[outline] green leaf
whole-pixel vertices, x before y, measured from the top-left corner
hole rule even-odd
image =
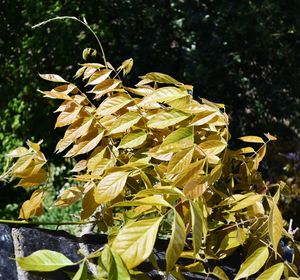
[[[97,186],[95,190],[94,197],[96,202],[100,204],[100,203],[104,203],[110,201],[119,195],[122,191],[126,183],[129,172],[125,172],[119,171],[121,172],[115,172],[108,175],[103,178]]]
[[[147,133],[143,130],[136,130],[124,136],[121,140],[120,145],[119,143],[119,148],[126,149],[130,148],[134,148],[138,147],[144,143],[146,141],[147,137]]]
[[[45,272],[57,270],[58,269],[67,266],[75,265],[75,263],[74,263],[62,254],[61,253],[49,250],[39,250],[26,257],[20,258],[16,258],[17,261],[19,266],[23,269],[27,271],[45,271]]]
[[[172,110],[170,111],[163,111],[155,115],[148,121],[147,125],[149,128],[153,128],[160,129],[166,128],[169,126],[174,125],[190,117],[190,114],[187,114],[178,110]]]
[[[39,75],[42,79],[47,80],[53,82],[63,83],[67,83],[67,81],[63,79],[63,78],[58,75],[54,74],[39,74]]]
[[[83,261],[80,266],[79,270],[76,273],[72,279],[73,280],[86,280],[87,278],[87,270],[86,261]]]
[[[268,279],[276,280],[280,280],[281,278],[281,276],[284,270],[284,263],[277,263],[266,270],[255,279],[258,280],[270,280]]]
[[[103,116],[111,115],[112,114],[116,112],[128,104],[132,101],[132,98],[128,95],[123,94],[119,94],[111,97],[107,97],[100,105],[97,109],[96,111],[98,115]]]
[[[163,151],[174,151],[181,150],[188,147],[193,145],[194,141],[194,135],[193,128],[189,127],[181,127],[168,135],[160,146],[158,152]]]
[[[240,137],[239,139],[244,142],[257,143],[265,143],[264,141],[261,137],[255,136],[242,136],[244,137]]]
[[[237,280],[243,278],[249,277],[250,275],[254,274],[260,270],[264,265],[267,259],[268,259],[269,253],[268,248],[265,246],[257,249],[243,262],[238,272],[238,273],[234,279]]]
[[[174,217],[172,227],[172,232],[171,237],[166,253],[166,268],[167,272],[171,271],[183,250],[186,237],[186,233],[184,223],[181,218],[180,216],[174,208]]]
[[[135,112],[128,112],[118,118],[109,129],[109,134],[121,133],[127,130],[137,123],[141,118],[141,116],[139,113]]]
[[[283,226],[283,219],[276,203],[272,201],[271,206],[271,210],[269,216],[268,223],[268,227],[270,239],[274,250],[277,251],[278,244],[282,236]]]
[[[170,76],[169,75],[157,72],[150,72],[140,78],[150,80],[158,83],[171,84],[183,84],[178,81]]]
[[[162,218],[154,218],[150,219],[146,219],[137,221],[126,225],[120,230],[118,234],[115,238],[112,244],[112,248],[119,254],[126,265],[128,269],[134,268],[148,258],[151,253],[153,249],[157,234],[160,222],[161,222]]]

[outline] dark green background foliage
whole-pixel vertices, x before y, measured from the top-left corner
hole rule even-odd
[[[77,68],[76,63],[82,60],[81,53],[85,47],[97,48],[97,44],[91,33],[75,21],[53,22],[37,29],[31,29],[32,25],[56,16],[66,15],[86,18],[93,29],[102,41],[108,60],[115,66],[131,56],[134,60],[134,69],[129,78],[153,71],[164,72],[180,80],[194,85],[194,96],[207,98],[215,102],[225,103],[231,118],[230,129],[234,137],[246,134],[261,135],[264,131],[279,136],[279,152],[285,153],[295,151],[299,145],[300,121],[300,81],[300,4],[299,0],[263,1],[174,1],[114,0],[64,1],[2,0],[0,6],[0,95],[0,170],[3,170],[5,163],[3,154],[30,138],[36,140],[45,139],[44,150],[50,161],[61,164],[61,156],[53,156],[54,147],[62,132],[52,131],[55,117],[52,113],[54,106],[37,93],[37,88],[45,89],[46,85],[38,78],[38,73],[57,73],[70,81]],[[7,196],[7,185],[0,188],[0,197]],[[1,199],[0,209],[6,203]]]

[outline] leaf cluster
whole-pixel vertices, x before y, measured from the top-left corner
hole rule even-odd
[[[135,86],[126,86],[121,75],[125,76],[132,70],[133,60],[129,58],[116,69],[109,63],[82,63],[74,76],[85,84],[83,89],[55,74],[40,74],[41,78],[57,85],[49,91],[40,91],[44,97],[62,101],[57,110],[56,128],[66,127],[63,138],[57,143],[56,153],[65,153],[64,157],[76,159],[72,180],[76,183],[63,191],[53,206],[63,207],[82,201],[81,221],[94,220],[99,229],[108,234],[109,244],[91,256],[85,256],[78,271],[72,279],[89,279],[86,267],[93,259],[97,258],[97,279],[135,279],[138,273],[137,266],[152,257],[155,241],[161,233],[168,236],[169,242],[166,252],[166,274],[184,280],[183,270],[229,279],[219,266],[213,266],[206,260],[222,260],[243,245],[245,259],[234,279],[245,278],[265,270],[257,279],[267,279],[271,275],[279,280],[284,272],[286,279],[298,276],[295,266],[299,261],[299,253],[295,254],[293,263],[284,262],[282,248],[278,245],[283,235],[293,242],[292,235],[284,229],[284,222],[277,205],[280,196],[281,185],[267,186],[258,170],[260,164],[266,152],[267,143],[277,139],[268,133],[263,138],[255,136],[243,136],[239,140],[254,145],[256,149],[249,146],[236,150],[229,149],[228,144],[230,138],[228,118],[223,104],[217,104],[204,99],[197,101],[192,98],[192,86],[184,84],[165,74],[154,72],[143,75]],[[46,160],[40,149],[40,143],[28,143],[29,149],[22,147],[11,152],[9,156],[18,158],[7,173],[20,179],[18,185],[27,188],[40,186],[22,206],[19,217],[25,219],[42,214],[42,205],[45,194],[43,184],[48,174],[44,169]],[[38,251],[27,257],[18,259],[19,265],[27,270],[49,271],[74,264],[56,252]],[[182,265],[177,261],[182,258],[190,260],[190,264]],[[299,252],[297,245],[293,243],[295,252]],[[85,59],[90,51],[84,51]]]

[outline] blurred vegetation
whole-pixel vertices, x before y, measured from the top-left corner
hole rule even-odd
[[[220,1],[208,0],[174,1],[110,0],[98,1],[66,0],[62,1],[0,0],[0,60],[1,64],[0,75],[0,171],[5,168],[5,153],[24,142],[30,136],[32,140],[47,139],[43,149],[46,155],[53,155],[54,147],[62,132],[52,131],[55,117],[52,113],[54,107],[52,103],[43,99],[36,89],[45,88],[45,84],[38,78],[38,73],[58,73],[68,80],[74,74],[76,66],[72,62],[80,60],[82,50],[87,47],[97,48],[97,43],[90,33],[76,22],[54,22],[37,29],[31,29],[32,25],[56,16],[67,15],[86,18],[93,29],[101,39],[108,58],[113,65],[117,65],[126,58],[133,57],[136,63],[132,75],[154,71],[164,72],[186,83],[194,83],[194,97],[203,97],[226,104],[231,120],[230,132],[236,137],[246,134],[259,135],[266,131],[278,136],[279,140],[264,168],[273,180],[277,180],[280,174],[284,175],[281,179],[295,178],[290,172],[285,176],[283,168],[290,162],[282,160],[275,161],[273,155],[285,155],[299,151],[300,117],[300,85],[300,52],[300,2],[296,0],[286,1]],[[16,204],[29,196],[24,190],[13,189],[10,183],[0,183],[0,214],[5,218],[16,214]],[[56,189],[60,190],[64,174],[60,173],[53,182]],[[49,160],[58,166],[65,164],[59,157],[51,156]]]

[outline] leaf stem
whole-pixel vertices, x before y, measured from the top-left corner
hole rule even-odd
[[[41,26],[46,24],[52,21],[60,20],[64,20],[68,19],[76,21],[82,24],[92,33],[96,40],[100,48],[103,60],[107,70],[107,67],[108,69],[107,62],[103,47],[99,39],[95,33],[89,25],[85,22],[75,17],[71,16],[59,16],[57,17],[51,18],[45,21],[44,21],[32,26],[33,30],[34,29]]]

